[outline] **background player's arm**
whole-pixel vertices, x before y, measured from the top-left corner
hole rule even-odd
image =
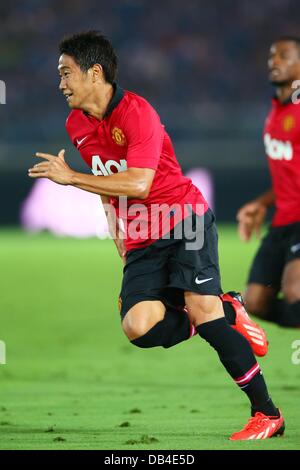
[[[40,178],[45,177],[59,184],[66,185],[71,185],[76,187],[96,194],[113,197],[126,196],[129,198],[146,199],[149,194],[155,173],[155,170],[148,168],[129,168],[128,170],[108,176],[102,177],[80,173],[73,170],[68,166],[64,159],[64,150],[61,150],[57,156],[43,153],[36,153],[36,156],[46,160],[29,169],[29,176],[32,178]]]
[[[273,190],[272,188],[270,189],[259,196],[253,201],[256,202],[268,208],[274,205],[275,201],[275,195]]]
[[[242,241],[249,241],[254,231],[259,239],[260,235],[260,230],[263,223],[266,215],[267,209],[273,205],[275,201],[275,197],[273,189],[269,189],[269,190],[262,194],[252,201],[251,201],[240,208],[237,214],[238,226],[238,232],[240,237]]]
[[[117,248],[118,252],[124,263],[126,262],[126,251],[124,241],[125,235],[119,223],[119,219],[116,216],[115,208],[111,205],[109,196],[100,196],[108,223],[109,232],[112,237]]]

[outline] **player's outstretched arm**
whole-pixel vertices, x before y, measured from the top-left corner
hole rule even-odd
[[[147,168],[129,168],[128,170],[108,176],[102,177],[80,173],[71,169],[65,161],[64,156],[65,150],[61,150],[57,156],[43,153],[36,153],[36,156],[46,160],[35,165],[29,169],[28,173],[31,178],[47,178],[59,184],[66,185],[71,185],[96,194],[114,197],[125,196],[136,199],[143,199],[147,198],[150,191],[153,179],[155,174],[155,170]]]
[[[256,234],[257,238],[260,238],[261,227],[265,219],[266,213],[268,208],[274,204],[274,193],[272,189],[271,189],[254,200],[246,204],[240,208],[237,214],[238,228],[238,232],[240,237],[242,241],[249,241],[254,231]]]
[[[36,153],[36,157],[40,157],[44,159],[44,161],[36,164],[28,170],[28,175],[32,178],[38,178],[45,177],[59,184],[68,185],[70,180],[72,176],[73,171],[65,161],[64,155],[66,150],[62,149],[58,154],[58,156],[42,153]]]

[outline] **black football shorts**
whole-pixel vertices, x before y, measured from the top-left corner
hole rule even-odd
[[[283,271],[286,264],[291,261],[300,257],[300,222],[278,227],[271,227],[266,235],[263,239],[261,244],[257,252],[251,267],[248,279],[248,284],[252,283],[256,283],[271,287],[277,290],[280,290]]]
[[[215,222],[215,217],[210,209],[201,217],[193,213],[190,217],[191,226],[198,241],[202,236],[203,242],[203,247],[195,250],[190,248],[195,240],[184,236],[180,239],[174,238],[174,228],[170,233],[170,239],[160,239],[145,248],[131,250],[127,254],[120,297],[120,310],[122,318],[136,303],[147,300],[161,300],[164,304],[177,308],[184,307],[184,291],[189,291],[205,295],[218,295],[222,294],[218,256],[218,237]],[[202,233],[196,232],[197,217]]]

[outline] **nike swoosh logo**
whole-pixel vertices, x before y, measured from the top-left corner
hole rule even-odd
[[[195,283],[199,285],[200,284],[207,282],[213,279],[213,278],[202,279],[202,280],[198,278],[198,275],[195,280]]]
[[[291,247],[291,252],[294,253],[300,249],[300,243],[296,244]]]
[[[78,146],[82,144],[81,143],[88,137],[87,136],[83,137],[83,138],[79,140],[78,138],[77,140],[77,144]]]

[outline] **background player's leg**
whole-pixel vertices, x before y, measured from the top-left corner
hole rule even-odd
[[[252,314],[268,321],[276,323],[281,326],[288,327],[300,327],[300,258],[287,263],[284,269],[282,277],[282,291],[284,298],[280,299],[276,298],[278,292],[276,289],[258,284],[249,284],[244,297],[247,310]]]
[[[244,295],[244,300],[247,311],[251,314],[260,318],[267,320],[276,299],[279,290],[272,287],[257,283],[249,283]]]
[[[253,414],[259,411],[268,416],[279,416],[279,412],[273,403],[270,397],[258,363],[247,340],[239,333],[230,327],[224,316],[222,304],[220,298],[216,296],[202,295],[190,292],[185,292],[185,298],[191,320],[194,324],[200,336],[206,340],[217,352],[222,363],[228,372],[237,384],[247,395],[250,400]]]
[[[284,268],[282,280],[282,291],[284,298],[282,299],[277,299],[274,303],[270,311],[269,318],[284,327],[300,327],[300,259],[296,259],[289,262]]]
[[[186,312],[176,310],[165,306],[160,300],[148,300],[136,303],[126,314],[122,323],[123,330],[131,342],[135,345],[142,348],[149,348],[157,346],[161,346],[167,348],[179,343],[189,338],[192,334],[191,323]]]
[[[280,291],[283,271],[286,260],[286,245],[280,228],[271,228],[263,239],[250,268],[246,291],[244,295],[244,299],[246,308],[249,313],[264,320],[275,321],[273,307],[279,291]]]

